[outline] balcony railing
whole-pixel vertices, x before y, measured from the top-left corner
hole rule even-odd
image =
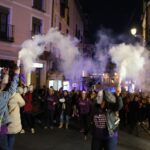
[[[6,24],[0,24],[0,41],[13,42],[14,42],[14,25]]]

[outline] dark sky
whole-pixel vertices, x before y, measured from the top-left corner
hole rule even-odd
[[[142,0],[80,0],[84,12],[88,14],[89,18],[90,26],[90,30],[93,34],[101,27],[112,29],[114,33],[123,33],[129,31],[130,28],[135,25],[138,27],[139,27],[140,23],[140,16],[142,9]]]

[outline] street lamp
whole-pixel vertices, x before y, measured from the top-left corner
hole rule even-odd
[[[136,36],[137,32],[137,29],[136,28],[132,28],[130,31],[133,36]]]
[[[138,28],[132,28],[130,31],[132,35],[133,35],[137,42],[141,43],[144,47],[145,43],[145,41],[143,39],[142,35],[136,33],[138,32],[137,29]]]

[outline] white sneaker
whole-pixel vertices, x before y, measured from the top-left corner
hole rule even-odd
[[[31,128],[31,133],[34,134],[35,132],[34,128]]]
[[[25,134],[25,130],[23,128],[20,132],[21,134]]]
[[[87,141],[87,136],[84,136],[84,140]]]

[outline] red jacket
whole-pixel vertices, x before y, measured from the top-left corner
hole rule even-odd
[[[32,106],[33,108],[32,103],[32,93],[28,92],[29,93],[26,93],[23,97],[25,101],[24,112],[32,112]]]

